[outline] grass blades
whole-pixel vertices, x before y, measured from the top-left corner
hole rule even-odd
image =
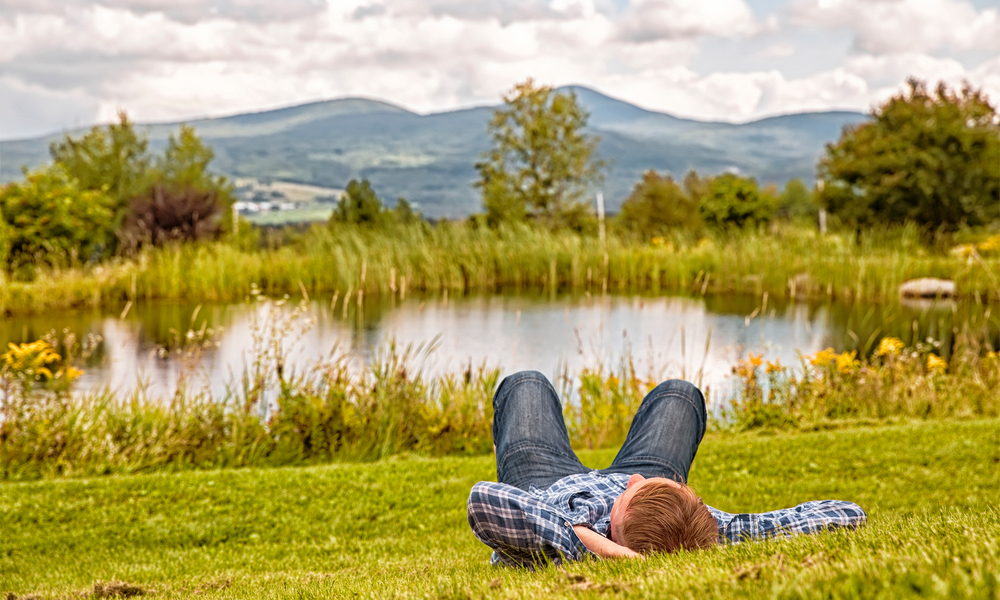
[[[868,511],[869,525],[856,532],[839,532],[731,546],[701,552],[659,556],[640,562],[593,562],[529,572],[487,566],[488,549],[475,540],[466,522],[465,503],[471,484],[495,477],[492,456],[427,459],[407,454],[374,463],[282,468],[160,473],[0,484],[0,593],[43,598],[101,597],[107,589],[140,589],[162,598],[325,598],[336,597],[415,598],[591,598],[612,596],[627,598],[997,597],[1000,563],[1000,515],[995,504],[1000,460],[1000,421],[993,419],[962,422],[923,422],[884,427],[768,434],[708,433],[692,469],[691,483],[709,504],[729,511],[760,511],[825,497],[856,501]],[[615,450],[581,452],[584,463],[597,468],[611,463]]]
[[[79,307],[120,307],[145,300],[226,301],[242,300],[254,286],[269,296],[309,294],[406,294],[407,290],[489,292],[526,289],[598,293],[651,292],[769,294],[773,298],[802,298],[879,301],[896,298],[902,281],[919,277],[954,278],[960,295],[983,304],[1000,300],[1000,265],[994,255],[973,260],[958,253],[942,253],[921,245],[916,227],[862,233],[820,235],[809,228],[785,224],[773,232],[735,231],[676,246],[658,239],[650,245],[609,234],[606,243],[570,232],[552,232],[522,225],[483,230],[464,224],[442,223],[434,227],[422,225],[382,231],[314,226],[280,247],[257,249],[229,242],[193,244],[144,251],[136,257],[86,268],[44,271],[33,282],[0,281],[0,313],[25,314]]]

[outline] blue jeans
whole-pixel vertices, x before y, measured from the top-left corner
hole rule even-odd
[[[581,463],[570,445],[560,401],[554,388],[545,376],[535,371],[523,371],[504,378],[493,398],[494,411],[493,434],[496,451],[498,481],[526,490],[533,485],[543,490],[564,476],[592,471]],[[669,380],[659,385],[647,394],[633,419],[625,442],[610,467],[600,471],[606,473],[640,474],[646,477],[666,477],[682,483],[687,483],[689,470],[705,431],[707,415],[703,393],[692,384],[681,380]]]

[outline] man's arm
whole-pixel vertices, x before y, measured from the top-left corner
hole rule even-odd
[[[603,558],[643,558],[642,555],[626,547],[620,545],[614,542],[584,525],[576,525],[572,528],[588,550]]]
[[[748,513],[732,514],[710,508],[713,515],[719,523],[720,537],[734,542],[800,534],[808,534],[840,528],[856,529],[866,523],[867,517],[863,509],[855,503],[833,500],[824,500],[803,503],[795,507],[757,514]]]
[[[478,539],[494,550],[504,564],[530,567],[541,562],[550,561],[558,564],[565,560],[580,560],[585,556],[588,548],[581,540],[571,524],[548,505],[530,494],[512,486],[490,482],[478,482],[472,489],[468,502],[468,517],[471,528]]]

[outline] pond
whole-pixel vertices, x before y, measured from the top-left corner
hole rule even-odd
[[[421,366],[430,373],[461,372],[470,364],[501,367],[505,375],[523,369],[538,369],[551,378],[601,364],[615,369],[624,356],[633,358],[639,375],[656,379],[681,376],[724,397],[731,393],[730,367],[751,352],[786,365],[799,365],[799,357],[828,347],[869,352],[883,335],[892,335],[908,342],[934,340],[945,357],[962,334],[999,343],[997,307],[944,301],[874,305],[803,302],[743,296],[584,296],[499,295],[458,297],[409,297],[405,299],[366,298],[360,310],[354,297],[345,306],[342,298],[313,298],[299,308],[295,297],[276,307],[273,300],[253,299],[231,305],[142,303],[123,312],[86,311],[40,316],[4,318],[0,323],[0,343],[32,341],[51,331],[99,339],[76,389],[84,391],[108,387],[122,393],[145,387],[152,396],[172,396],[183,374],[188,385],[206,386],[219,396],[239,378],[254,349],[254,331],[260,331],[270,319],[291,320],[285,342],[291,368],[302,370],[335,348],[362,364],[393,338],[398,346],[428,344],[435,346]],[[197,364],[174,349],[187,330],[214,333],[214,344],[197,355]]]

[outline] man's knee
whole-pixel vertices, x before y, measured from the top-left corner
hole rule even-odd
[[[516,387],[520,385],[538,385],[551,388],[551,384],[545,376],[538,371],[528,370],[517,372],[508,376],[500,383],[494,396],[494,405],[503,400]]]
[[[687,381],[679,379],[673,379],[662,382],[658,385],[650,392],[649,397],[655,400],[684,399],[704,420],[706,413],[706,408],[704,396],[700,389],[693,384]]]

